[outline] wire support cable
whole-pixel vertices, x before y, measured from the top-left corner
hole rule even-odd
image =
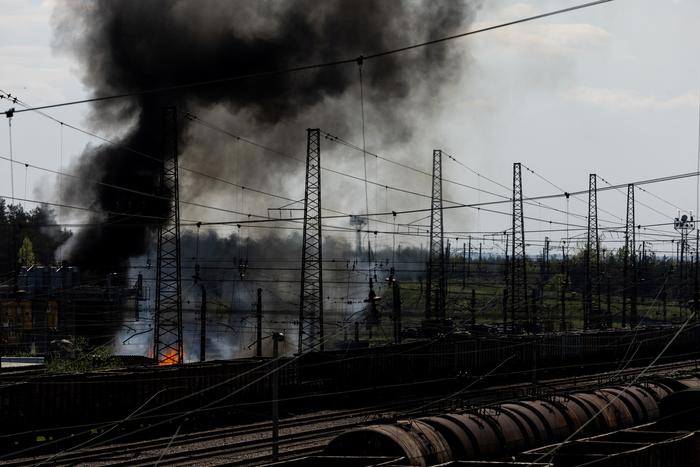
[[[365,61],[393,55],[474,35],[515,25],[566,13],[611,2],[615,0],[597,0],[573,6],[498,24],[397,48],[381,51],[358,57],[346,58],[320,63],[296,66],[282,69],[249,73],[240,75],[176,85],[95,97],[23,109],[10,109],[2,113],[8,116],[17,113],[111,100],[164,92],[168,92],[197,87],[275,76],[284,74],[325,68],[354,63],[360,58]]]
[[[158,163],[162,163],[161,159],[145,153],[57,119],[41,111],[36,111],[41,115],[61,125],[61,168],[62,166],[62,152],[63,130],[64,126],[102,141],[106,143],[133,153]],[[178,169],[200,176],[230,185],[240,189],[284,200],[291,203],[299,201],[288,197],[235,183],[194,169],[178,165]],[[250,214],[234,210],[188,201],[181,200],[180,204],[188,205],[246,216],[264,219],[273,219],[268,216]],[[163,199],[167,198],[150,193],[143,192],[125,187],[107,183],[90,181],[103,186],[128,192],[138,195]],[[29,167],[66,177],[79,178],[78,176],[23,162],[12,161],[10,162],[25,164],[25,169]],[[216,131],[221,131],[234,138],[270,151],[274,150],[216,127]],[[190,113],[184,113],[185,117],[211,128],[213,127]],[[32,202],[69,208],[82,209],[79,207],[68,206],[62,203],[39,202],[32,200],[27,201]],[[14,96],[12,101],[26,107],[30,105]],[[340,211],[324,208],[324,210],[338,214],[345,214]],[[11,197],[14,201],[16,199],[13,191]],[[3,156],[0,159],[11,160]],[[111,214],[122,214],[114,212],[107,212]],[[334,172],[343,175],[343,172]]]

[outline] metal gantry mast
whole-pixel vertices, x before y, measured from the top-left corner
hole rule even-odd
[[[693,299],[694,321],[697,322],[700,318],[698,315],[700,304],[700,293],[699,274],[700,263],[699,265],[700,257],[700,229],[696,229],[695,256],[695,266],[693,274]]]
[[[542,282],[544,283],[548,282],[549,278],[550,271],[549,267],[550,263],[549,259],[550,245],[550,238],[546,235],[543,250],[541,268]]]
[[[323,315],[322,245],[320,145],[320,129],[307,129],[307,151],[303,235],[299,327],[298,340],[298,353],[314,350],[324,350]]]
[[[445,319],[445,308],[446,286],[443,216],[441,164],[442,150],[433,150],[433,158],[432,189],[430,223],[430,245],[427,278],[426,303],[425,314],[426,319],[436,318]]]
[[[561,312],[560,331],[565,332],[566,330],[566,295],[568,284],[568,278],[569,280],[568,272],[566,244],[566,239],[562,243],[562,251],[561,274],[562,272],[560,302]]]
[[[181,280],[178,172],[177,115],[175,107],[165,107],[162,114],[163,130],[163,163],[160,180],[160,195],[167,197],[169,201],[167,217],[158,227],[155,315],[154,357],[160,365],[167,365],[183,363]]]
[[[678,216],[674,221],[674,229],[681,234],[681,239],[678,245],[679,253],[679,268],[680,272],[679,297],[679,302],[685,302],[687,299],[687,280],[689,275],[685,263],[685,258],[690,257],[692,258],[688,240],[688,236],[695,228],[695,222],[692,210],[688,215],[679,211]]]
[[[627,206],[623,271],[623,292],[622,315],[622,327],[626,326],[627,322],[627,305],[630,304],[630,314],[629,319],[630,327],[636,326],[637,322],[637,269],[635,229],[635,213],[634,184],[628,184],[627,199]]]
[[[589,174],[589,187],[587,239],[587,244],[585,260],[586,268],[584,323],[584,328],[598,327],[602,324],[600,313],[600,250],[598,229],[597,206],[597,174]]]
[[[531,319],[529,311],[526,266],[523,201],[522,186],[521,163],[514,163],[513,170],[513,192],[512,221],[513,239],[512,243],[510,277],[511,293],[511,313],[514,329],[516,324],[516,320],[524,324],[526,331],[531,332]]]

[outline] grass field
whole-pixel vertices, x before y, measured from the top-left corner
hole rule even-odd
[[[474,289],[476,314],[474,318],[477,324],[503,326],[503,283],[491,283],[467,284],[464,289],[461,282],[449,284],[447,296],[446,317],[451,318],[457,327],[468,326],[471,322],[471,296]],[[425,284],[421,282],[404,282],[400,284],[402,308],[402,329],[419,328],[425,317]],[[558,285],[559,279],[555,278],[545,286],[542,298],[535,301],[534,308],[537,314],[537,319],[544,331],[560,331],[562,307],[560,290]],[[362,335],[374,344],[392,341],[392,306],[391,295],[386,293],[388,300],[383,300],[380,306],[381,323],[373,327],[370,339],[368,329],[363,328]],[[583,303],[581,294],[569,291],[565,297],[565,314],[566,330],[583,330]],[[653,323],[664,323],[664,305],[661,300],[638,300],[637,308],[639,321]],[[679,323],[687,319],[690,310],[681,306],[676,302],[668,301],[666,305],[666,323]],[[613,328],[622,328],[622,296],[610,295],[610,310]],[[605,313],[608,309],[608,298],[605,290],[601,290],[600,309]],[[511,305],[509,300],[506,307],[509,311]],[[530,299],[531,313],[534,301]],[[629,321],[629,304],[627,314]]]

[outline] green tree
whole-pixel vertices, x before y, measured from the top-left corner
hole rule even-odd
[[[7,204],[4,199],[0,199],[0,275],[13,271],[17,264],[21,262],[19,252],[24,237],[28,237],[31,242],[34,258],[34,264],[50,265],[54,263],[55,252],[58,247],[71,237],[72,232],[66,229],[58,223],[54,211],[47,206],[39,206],[29,211],[24,211],[22,205]]]
[[[53,353],[47,363],[47,370],[51,373],[82,373],[120,367],[120,363],[119,359],[113,356],[110,348],[106,346],[90,346],[87,337],[72,336],[66,341],[67,345],[62,351]]]
[[[25,236],[21,246],[18,253],[18,261],[20,265],[25,266],[33,266],[36,262],[36,257],[34,251],[33,245],[30,239]]]

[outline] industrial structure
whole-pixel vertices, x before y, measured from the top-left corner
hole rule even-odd
[[[181,281],[179,196],[177,110],[173,107],[163,108],[163,146],[162,169],[160,181],[160,193],[169,200],[166,219],[158,224],[155,308],[155,327],[153,355],[159,364],[168,365],[184,363],[182,331],[182,288]]]
[[[597,181],[597,174],[589,174],[588,202],[588,224],[586,250],[586,273],[585,292],[584,329],[592,328],[597,329],[602,327],[603,323],[601,319],[600,296],[600,241],[598,229]]]
[[[46,354],[65,351],[65,345],[71,345],[74,336],[83,336],[96,345],[106,342],[121,327],[124,311],[137,309],[139,302],[147,298],[150,289],[144,287],[141,281],[125,286],[123,279],[116,274],[108,274],[101,280],[83,281],[79,268],[65,264],[59,267],[40,265],[20,268],[16,284],[0,285],[0,354]]]
[[[434,150],[432,162],[432,187],[430,217],[429,256],[428,260],[425,311],[425,319],[445,320],[445,303],[447,290],[445,264],[445,249],[443,219],[442,182],[442,150]]]
[[[344,10],[326,18],[334,2],[310,15],[285,7],[257,18],[276,26],[257,38],[257,25],[222,24],[222,42],[205,27],[178,28],[172,52],[129,55],[141,44],[112,41],[150,38],[130,34],[131,23],[157,24],[121,8],[91,9],[82,26],[110,46],[108,54],[84,57],[94,97],[35,108],[1,90],[9,132],[10,196],[0,198],[0,357],[42,356],[40,368],[0,368],[0,462],[32,463],[79,464],[94,455],[99,461],[151,465],[209,460],[208,454],[235,436],[224,425],[245,424],[238,453],[259,453],[258,464],[300,454],[322,454],[345,465],[429,466],[472,461],[558,466],[585,460],[592,465],[627,466],[638,460],[628,443],[653,445],[646,460],[680,459],[672,445],[700,463],[699,416],[683,416],[682,406],[699,407],[697,361],[700,356],[700,233],[686,197],[670,201],[647,190],[648,185],[700,178],[700,152],[698,171],[612,184],[603,179],[604,165],[578,180],[576,191],[520,162],[507,161],[493,178],[467,162],[477,160],[478,144],[453,153],[449,141],[429,141],[432,152],[415,149],[418,137],[423,90],[412,87],[419,77],[439,91],[452,55],[431,49],[435,44],[611,1],[598,1],[487,28],[435,37],[430,27],[457,19],[451,8],[425,8],[432,16],[413,25],[399,18],[352,14]],[[15,159],[11,122],[25,112],[36,112],[58,128],[59,170]],[[87,103],[94,105],[95,127],[125,129],[116,139],[60,121],[43,110]],[[34,199],[26,193],[30,170],[58,177],[59,199]],[[98,140],[64,171],[64,130]],[[354,26],[373,40],[335,44],[321,40],[328,31],[345,40]],[[674,208],[675,219],[646,204],[647,195]],[[16,165],[25,171],[25,196],[15,194]],[[382,51],[383,46],[419,33],[430,37]],[[187,450],[191,432],[210,446]],[[682,424],[684,433],[672,433],[663,413]],[[294,63],[313,49],[319,63]],[[604,193],[626,190],[626,199],[609,200]],[[371,56],[334,56],[367,48]],[[384,69],[365,66],[387,56]],[[320,426],[299,434],[294,428],[314,423]],[[339,66],[356,67],[359,73],[346,76]],[[233,122],[254,135],[235,134]],[[187,56],[177,44],[196,45]],[[103,367],[95,363],[106,352],[110,359]],[[83,55],[93,44],[77,42]],[[325,130],[348,132],[347,140]]]
[[[306,179],[305,186],[302,257],[301,268],[301,284],[299,318],[298,349],[299,353],[312,350],[323,350],[325,345],[323,325],[323,277],[321,195],[320,135],[319,129],[307,129],[307,136]]]
[[[512,222],[512,248],[510,260],[509,278],[511,290],[510,294],[511,304],[511,323],[513,331],[523,329],[528,332],[533,332],[533,322],[530,312],[527,278],[527,262],[526,251],[522,185],[522,172],[521,163],[514,163],[513,168]]]
[[[630,313],[630,327],[635,327],[638,321],[637,312],[637,256],[635,236],[635,214],[634,191],[634,184],[629,184],[627,192],[627,210],[625,234],[623,284],[622,312],[621,323],[622,327],[626,327],[628,301]]]

